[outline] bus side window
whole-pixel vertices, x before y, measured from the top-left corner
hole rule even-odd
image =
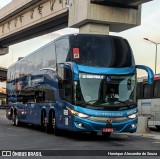
[[[45,86],[43,90],[44,102],[47,103],[51,103],[55,102],[55,98],[54,89],[50,86]]]
[[[28,90],[27,93],[27,99],[28,103],[34,103],[35,101],[35,92],[33,88],[32,88]]]
[[[55,42],[56,46],[56,51],[57,63],[61,63],[66,62],[66,59],[68,54],[69,48],[69,40],[66,38],[58,40]]]
[[[43,90],[36,90],[35,93],[35,101],[36,103],[40,103],[44,102],[44,94]]]

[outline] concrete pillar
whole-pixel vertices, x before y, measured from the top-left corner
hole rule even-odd
[[[93,33],[108,34],[109,31],[114,32],[119,32],[140,25],[141,21],[141,6],[138,7],[138,9],[128,8],[115,7],[109,6],[105,6],[91,3],[91,1],[89,0],[72,0],[69,10],[69,21],[68,26],[71,27],[76,28],[80,28],[80,33]]]
[[[97,23],[93,24],[95,23],[91,24],[93,23],[88,23],[88,24],[81,26],[80,25],[79,32],[81,33],[96,34],[110,35],[109,34],[109,26],[104,24],[95,24]]]
[[[8,53],[9,51],[9,47],[3,48],[0,47],[0,55],[4,55]]]

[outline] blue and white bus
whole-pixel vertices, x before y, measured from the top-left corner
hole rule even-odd
[[[46,130],[46,132],[54,132],[55,135],[59,135],[63,130],[84,132],[90,132],[94,134],[101,132],[104,137],[109,137],[112,132],[128,132],[132,133],[136,131],[137,127],[137,111],[136,96],[137,68],[146,70],[148,73],[149,83],[152,83],[153,73],[151,69],[145,66],[136,66],[135,63],[132,51],[126,39],[120,37],[105,35],[77,34],[72,34],[70,35],[64,35],[25,57],[9,67],[7,77],[7,101],[8,105],[6,113],[7,118],[13,121],[13,125],[19,125],[24,123],[43,126]]]

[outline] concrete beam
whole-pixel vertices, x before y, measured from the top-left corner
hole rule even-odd
[[[50,19],[40,23],[24,29],[9,35],[1,39],[1,46],[2,46],[6,47],[14,44],[20,42],[43,35],[60,29],[66,28],[68,25],[68,14],[67,12],[65,13],[60,15],[52,18]]]
[[[38,5],[42,4],[42,0],[22,0],[24,1],[14,0],[15,1],[11,0],[13,1],[0,10],[0,23],[2,23],[6,21],[6,20],[8,21],[9,19],[15,17],[13,16],[17,16],[17,14],[22,13],[20,14],[24,13],[22,14],[26,13],[29,8],[33,8]]]
[[[15,0],[7,6],[0,10],[0,46],[6,47],[12,44],[13,44],[32,38],[48,33],[54,31],[64,28],[68,26],[68,9],[64,0],[62,1],[56,0],[38,0],[40,1],[26,0],[21,1],[17,0]]]
[[[154,1],[152,0],[125,0],[126,5],[131,6],[137,6],[147,2]]]
[[[153,0],[91,0],[92,3],[95,3],[103,5],[114,6],[118,7],[133,8],[138,8],[138,6],[142,4]]]

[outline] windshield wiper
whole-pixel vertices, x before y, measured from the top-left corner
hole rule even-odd
[[[119,101],[116,101],[124,104],[126,105],[124,106],[131,107],[135,107],[136,105],[137,104],[128,100],[124,101],[117,100]]]
[[[77,105],[86,106],[86,102],[82,101],[75,101],[76,106]]]
[[[84,104],[88,105],[92,105],[94,104],[99,100],[89,100],[91,101],[88,101]],[[92,103],[93,102],[95,103]]]
[[[114,102],[119,102],[125,104],[127,107],[128,103],[125,102],[127,101],[122,101],[118,100]]]

